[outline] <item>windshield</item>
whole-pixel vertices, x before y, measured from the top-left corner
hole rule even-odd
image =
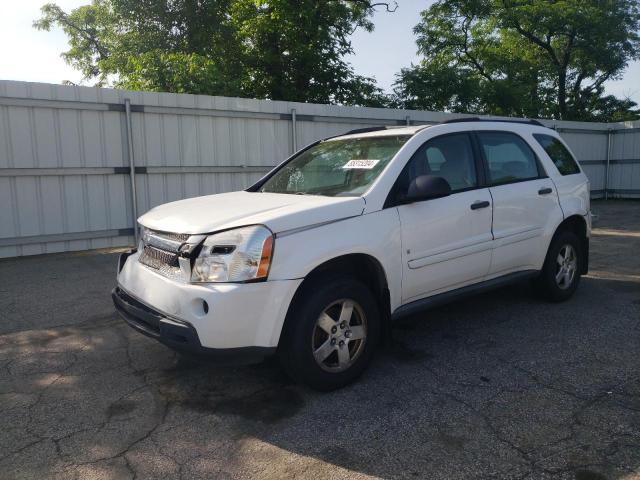
[[[359,196],[364,193],[410,136],[391,136],[369,137],[324,141],[308,149],[289,162],[264,183],[260,191],[264,192],[294,194],[305,194],[331,196]]]

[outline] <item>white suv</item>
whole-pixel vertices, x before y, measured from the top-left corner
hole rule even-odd
[[[464,119],[431,126],[369,128],[319,141],[296,153],[247,190],[188,199],[159,206],[140,217],[141,241],[137,249],[121,255],[113,301],[129,325],[175,349],[196,352],[236,362],[252,362],[278,352],[286,371],[295,379],[322,391],[337,388],[354,380],[366,367],[392,321],[433,305],[528,277],[552,301],[566,300],[576,291],[581,275],[587,272],[590,229],[589,182],[558,134],[534,121]]]

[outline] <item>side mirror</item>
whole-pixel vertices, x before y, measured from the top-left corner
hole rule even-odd
[[[412,203],[418,201],[443,197],[447,196],[451,194],[451,188],[449,183],[442,177],[430,175],[422,175],[413,179],[409,185],[406,195],[401,199],[401,203]]]

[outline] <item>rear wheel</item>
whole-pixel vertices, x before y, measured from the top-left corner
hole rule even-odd
[[[315,389],[324,391],[339,388],[352,382],[362,373],[369,363],[379,339],[380,331],[380,323],[379,314],[375,300],[369,289],[355,278],[343,276],[316,280],[305,286],[302,294],[296,301],[288,315],[286,329],[280,354],[284,368],[294,379]]]
[[[580,280],[581,263],[582,259],[581,244],[579,238],[571,231],[560,232],[560,233],[554,237],[551,244],[541,273],[536,282],[537,287],[545,297],[552,301],[564,301],[571,297],[577,288]]]

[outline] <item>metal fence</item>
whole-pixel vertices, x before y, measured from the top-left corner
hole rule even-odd
[[[454,117],[446,113],[349,107],[178,94],[140,92],[8,81],[0,81],[0,257],[100,248],[133,244],[134,218],[156,205],[183,198],[245,188],[300,147],[318,139],[356,128],[380,125],[430,124]],[[640,124],[617,124],[566,122],[543,122],[560,132],[573,149],[591,180],[592,196],[640,197]]]

